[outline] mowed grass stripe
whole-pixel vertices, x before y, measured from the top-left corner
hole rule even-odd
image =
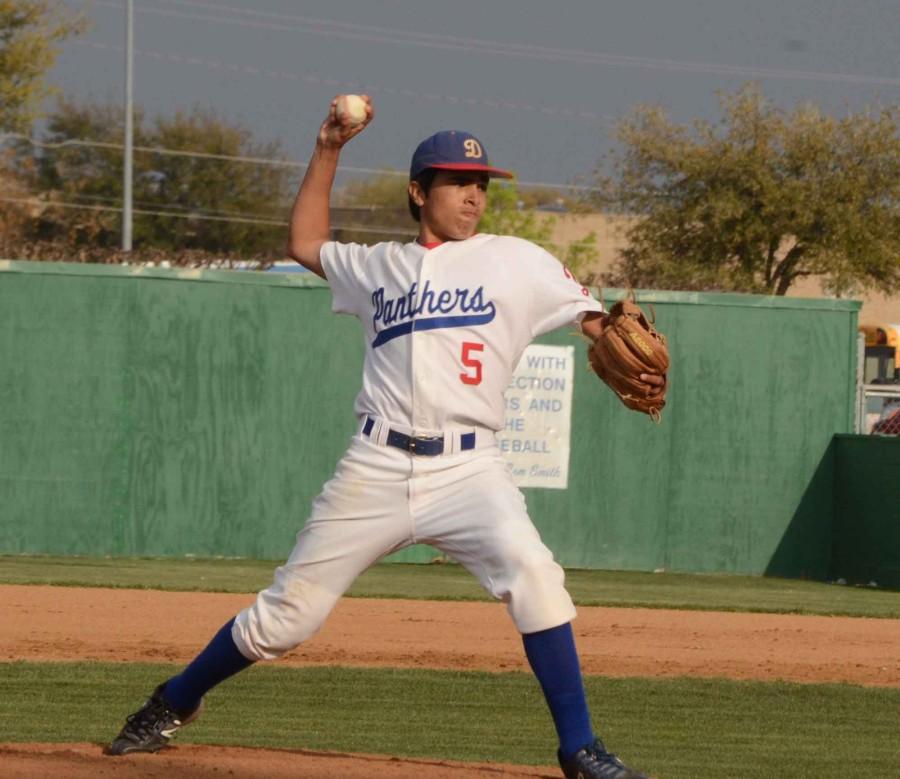
[[[816,582],[745,576],[569,570],[566,584],[578,605],[637,607],[808,614],[887,618],[900,618],[900,592],[864,587],[850,587]],[[278,562],[253,560],[149,558],[97,558],[0,555],[0,583],[137,588],[184,591],[255,592],[268,586]],[[362,575],[348,593],[351,597],[406,598],[433,600],[489,600],[474,578],[458,564],[416,565],[394,563],[377,565]]]
[[[535,680],[528,673],[486,673],[388,669],[292,668],[258,665],[211,692],[205,715],[179,735],[180,742],[381,753],[401,756],[541,765],[553,763],[555,743],[553,728]],[[808,685],[685,679],[660,680],[589,678],[586,682],[597,725],[611,747],[665,779],[784,776],[820,779],[896,775],[900,690],[839,685]],[[0,741],[107,742],[157,682],[178,670],[174,666],[74,663],[0,663]]]

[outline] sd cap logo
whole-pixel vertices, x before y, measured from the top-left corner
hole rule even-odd
[[[473,138],[468,138],[464,140],[463,146],[465,150],[465,157],[470,158],[480,158],[484,156],[482,148],[477,140]]]

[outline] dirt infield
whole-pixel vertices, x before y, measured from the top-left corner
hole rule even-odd
[[[582,607],[575,625],[585,673],[609,676],[671,677],[682,676],[808,682],[843,682],[874,686],[900,687],[900,620],[687,611]],[[0,661],[54,661],[187,662],[222,624],[253,599],[248,595],[0,585]],[[527,669],[519,637],[500,604],[401,600],[343,599],[320,634],[278,662],[290,665],[382,666],[499,671]],[[465,779],[472,777],[558,777],[557,769],[469,764],[292,750],[266,750],[183,745],[159,755],[107,758],[96,745],[0,745],[0,777],[63,777],[74,779],[111,776],[139,779],[228,776],[236,779],[346,777]],[[177,623],[177,632],[164,629]]]
[[[377,755],[328,753],[303,750],[269,750],[232,747],[207,747],[196,745],[181,745],[157,754],[114,758],[103,756],[98,746],[87,744],[16,744],[0,746],[0,777],[7,779],[101,779],[107,778],[126,779],[241,779],[334,779],[338,777],[350,779],[376,777],[387,779],[469,779],[473,777],[492,777],[496,779],[523,777],[560,779],[556,769],[465,763],[417,759],[400,759]]]
[[[671,677],[682,676],[808,682],[841,682],[900,687],[900,620],[717,612],[582,607],[574,624],[585,673],[609,676]],[[0,660],[61,661],[188,662],[220,626],[254,598],[250,595],[0,585]],[[501,604],[367,599],[343,599],[319,635],[278,662],[292,665],[383,666],[500,671],[528,669],[519,637]],[[164,629],[177,623],[177,632]]]

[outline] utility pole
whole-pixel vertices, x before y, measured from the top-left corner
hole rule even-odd
[[[122,246],[123,252],[130,252],[132,248],[132,186],[133,170],[132,166],[133,150],[133,36],[134,18],[133,0],[127,0],[126,11],[125,82],[125,125],[123,179]]]

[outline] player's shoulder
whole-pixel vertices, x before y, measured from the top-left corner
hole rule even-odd
[[[482,238],[485,247],[500,252],[508,253],[518,256],[538,256],[547,255],[548,253],[544,248],[533,242],[516,236],[508,235],[479,234],[473,239]]]
[[[348,247],[358,248],[367,251],[383,251],[393,249],[401,248],[407,245],[399,241],[383,241],[373,244],[367,244],[355,242],[337,241],[330,241],[329,243],[341,248]]]
[[[499,257],[515,263],[517,266],[528,265],[538,269],[555,267],[562,264],[556,257],[543,247],[531,241],[516,236],[506,235],[487,236],[491,240],[485,245],[494,254]]]
[[[337,254],[360,256],[370,258],[395,256],[407,250],[408,244],[398,241],[384,241],[373,244],[366,244],[353,242],[329,241],[323,246]]]

